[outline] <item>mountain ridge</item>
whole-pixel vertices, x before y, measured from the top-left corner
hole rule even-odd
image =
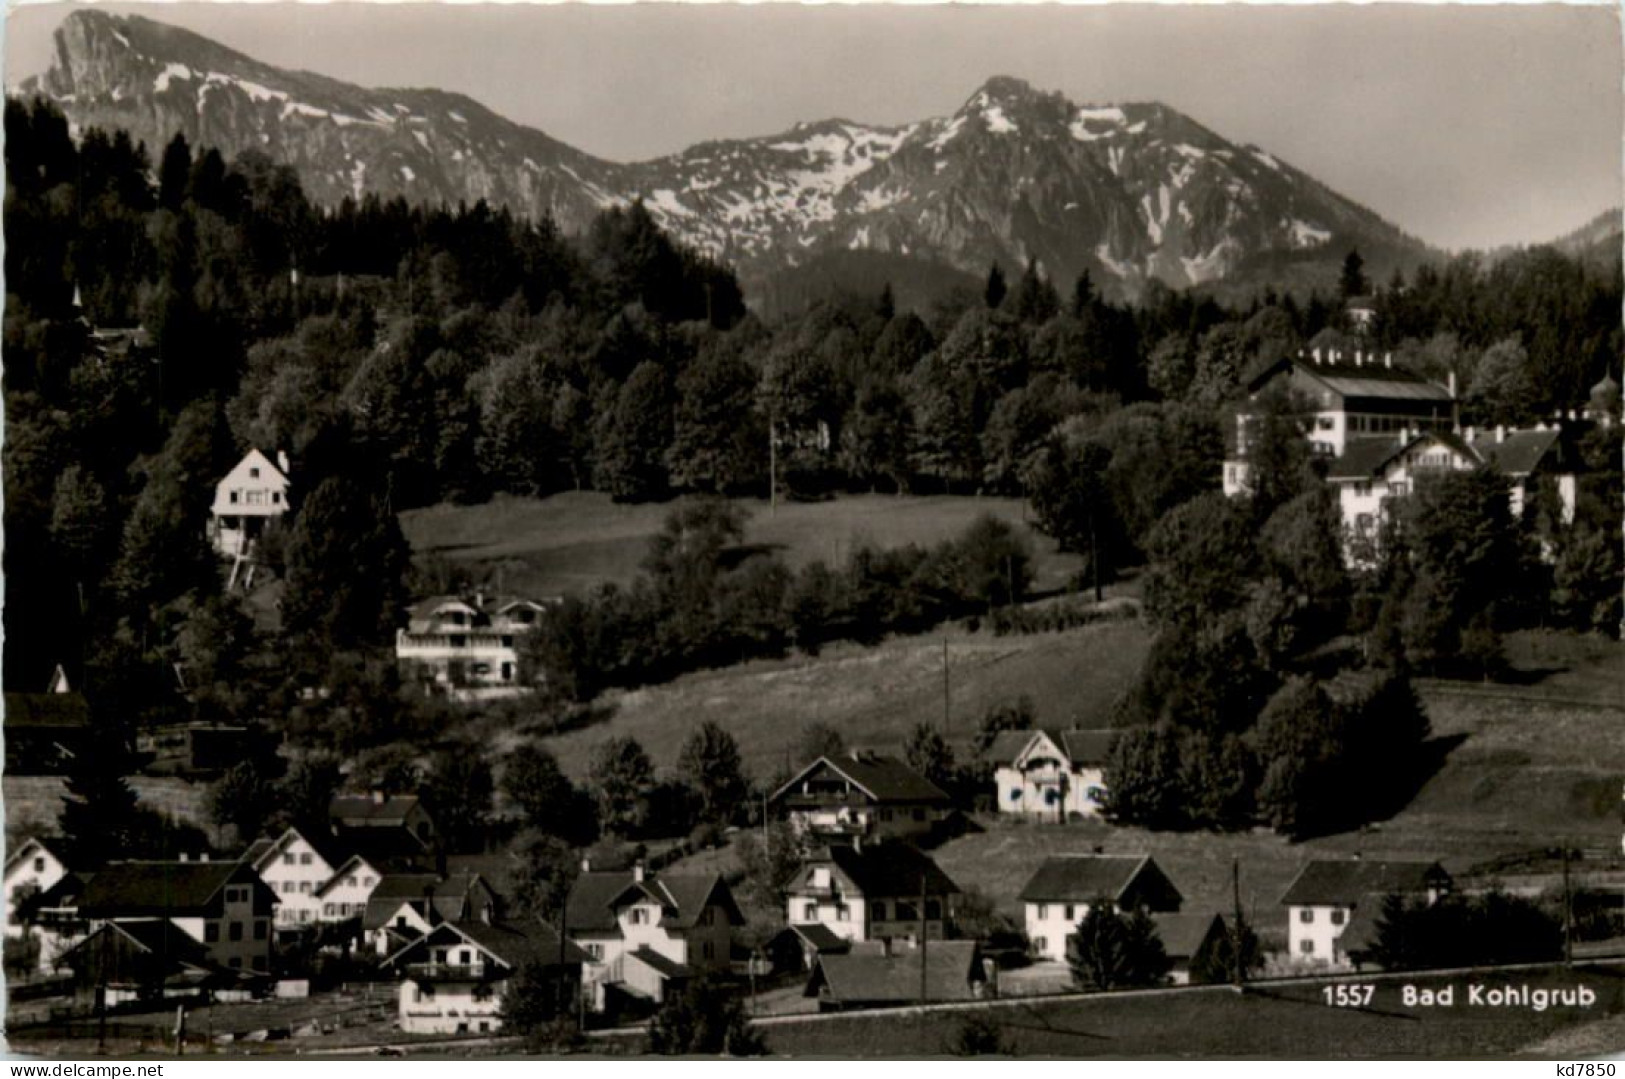
[[[1306,267],[1327,280],[1349,247],[1359,247],[1374,272],[1428,255],[1425,245],[1319,181],[1256,146],[1236,144],[1162,102],[1080,105],[1012,76],[991,76],[951,114],[890,126],[834,118],[800,122],[781,132],[744,138],[706,140],[670,154],[628,163],[607,161],[502,116],[464,94],[425,88],[363,88],[316,73],[275,68],[193,32],[144,18],[83,9],[70,14],[56,33],[52,68],[21,88],[54,99],[77,126],[123,127],[157,152],[176,131],[231,156],[254,148],[296,168],[311,198],[326,204],[370,194],[434,203],[488,201],[528,215],[550,214],[567,231],[582,231],[602,208],[640,198],[661,225],[685,242],[736,266],[747,287],[836,250],[917,258],[971,274],[1035,259],[1053,280],[1088,272],[1106,286],[1133,293],[1154,279],[1178,287],[1226,282],[1259,267]]]

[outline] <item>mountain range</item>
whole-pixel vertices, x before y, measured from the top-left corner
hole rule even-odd
[[[1007,76],[989,79],[952,114],[892,127],[835,119],[802,124],[775,136],[703,142],[668,156],[628,164],[604,160],[498,115],[465,95],[428,89],[367,89],[315,74],[269,66],[192,32],[141,17],[79,9],[58,27],[51,68],[16,89],[55,100],[75,125],[125,129],[156,153],[179,131],[194,146],[213,146],[229,157],[253,149],[296,168],[310,197],[326,205],[372,193],[427,203],[489,202],[526,215],[551,214],[566,231],[580,231],[602,207],[640,198],[661,225],[686,242],[735,265],[748,291],[770,292],[788,279],[886,277],[970,280],[996,261],[1011,269],[1035,259],[1051,278],[1066,283],[1083,270],[1119,294],[1136,292],[1154,278],[1174,287],[1286,280],[1330,282],[1347,251],[1358,247],[1373,273],[1428,256],[1424,244],[1261,147],[1235,144],[1163,104],[1080,105]]]

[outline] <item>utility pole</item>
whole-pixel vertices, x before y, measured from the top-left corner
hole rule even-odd
[[[1562,851],[1563,913],[1564,961],[1566,966],[1573,966],[1572,944],[1572,898],[1570,878],[1570,854],[1568,841],[1564,840]]]
[[[769,442],[770,446],[770,516],[776,516],[777,491],[776,474],[776,421],[770,418]]]
[[[918,915],[919,919],[920,992],[920,1001],[922,1005],[928,1003],[929,997],[927,974],[927,947],[928,927],[926,917],[926,876],[922,872],[921,877]]]
[[[1245,982],[1245,964],[1243,931],[1244,927],[1239,887],[1239,857],[1234,857],[1232,864],[1233,917],[1232,940],[1233,984],[1239,991]]]

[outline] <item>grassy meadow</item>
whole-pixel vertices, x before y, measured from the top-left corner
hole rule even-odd
[[[541,499],[501,496],[479,506],[442,504],[401,514],[401,526],[416,556],[437,555],[469,566],[505,591],[540,596],[580,593],[605,582],[628,583],[637,573],[651,539],[679,502],[621,505],[597,492],[568,492]],[[779,554],[792,569],[816,560],[838,565],[858,545],[866,543],[888,548],[910,544],[928,545],[956,535],[982,514],[995,515],[1033,536],[1037,589],[1061,589],[1082,564],[1076,556],[1057,554],[1053,542],[1032,532],[1023,499],[961,496],[900,497],[889,495],[858,495],[817,502],[781,502],[773,513],[764,499],[736,500],[747,515],[745,546]]]

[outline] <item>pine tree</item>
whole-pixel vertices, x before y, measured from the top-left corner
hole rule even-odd
[[[1008,289],[1004,274],[999,266],[995,261],[990,267],[983,293],[984,304],[989,309],[996,309],[1000,307],[1006,296]]]

